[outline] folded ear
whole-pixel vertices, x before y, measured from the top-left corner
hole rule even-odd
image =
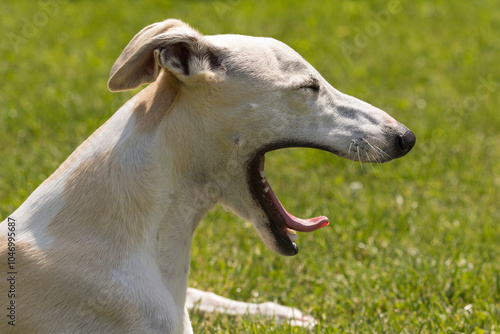
[[[108,84],[108,89],[113,92],[133,89],[145,84],[155,81],[159,74],[161,68],[165,68],[182,81],[191,76],[204,72],[209,72],[221,64],[202,35],[181,21],[170,19],[148,26],[142,30],[130,41],[112,67]]]

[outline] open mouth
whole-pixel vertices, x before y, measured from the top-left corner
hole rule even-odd
[[[249,182],[254,196],[257,200],[266,215],[269,222],[268,226],[274,237],[278,253],[285,255],[293,255],[297,254],[298,250],[296,243],[297,237],[297,231],[302,232],[311,232],[328,225],[328,218],[324,216],[306,219],[299,218],[287,212],[273,191],[266,178],[264,170],[265,158],[263,154],[257,156],[250,165],[250,177]]]

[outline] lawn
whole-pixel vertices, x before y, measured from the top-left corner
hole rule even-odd
[[[359,164],[317,150],[291,149],[273,152],[266,155],[266,175],[288,210],[299,216],[328,215],[330,226],[310,234],[299,233],[299,254],[290,258],[274,254],[262,244],[252,226],[218,207],[203,220],[195,234],[189,285],[235,299],[254,302],[273,301],[307,311],[320,322],[313,333],[500,333],[500,84],[500,8],[496,0],[459,1],[262,1],[229,0],[213,1],[92,1],[44,0],[37,2],[7,0],[0,3],[0,60],[0,221],[6,218],[86,138],[135,92],[109,93],[105,87],[112,64],[133,35],[148,24],[170,17],[181,18],[205,34],[234,33],[275,37],[290,45],[312,63],[335,88],[382,108],[415,132],[418,144],[407,157],[382,165]],[[262,319],[191,313],[195,333],[305,333],[309,331]]]

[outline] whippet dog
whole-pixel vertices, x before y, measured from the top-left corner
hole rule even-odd
[[[11,329],[24,333],[193,333],[186,306],[206,297],[208,309],[223,310],[226,300],[191,289],[186,303],[191,241],[195,229],[204,215],[218,203],[253,224],[262,241],[273,251],[288,256],[297,254],[296,231],[313,231],[329,223],[326,217],[300,219],[288,213],[273,192],[264,174],[264,156],[268,151],[291,147],[318,148],[352,160],[381,163],[406,155],[416,142],[412,132],[380,109],[337,91],[307,62],[288,46],[274,39],[232,35],[204,36],[181,21],[171,19],[145,27],[128,44],[112,68],[108,88],[113,92],[135,89],[145,84],[150,84],[124,105],[92,135],[0,225],[1,266],[4,276],[1,280],[2,308],[1,332]],[[272,311],[301,322],[311,320],[297,313],[289,315],[271,304]],[[235,313],[234,303],[227,305]]]

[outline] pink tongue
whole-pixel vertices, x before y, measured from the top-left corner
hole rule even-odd
[[[327,226],[329,222],[327,217],[323,216],[307,219],[302,219],[295,216],[287,212],[275,194],[266,180],[264,187],[269,187],[268,193],[274,206],[278,212],[284,219],[287,227],[296,231],[305,232],[311,232],[323,227]],[[262,155],[260,163],[259,170],[263,171],[265,159]]]
[[[292,214],[288,213],[272,190],[266,181],[265,186],[269,187],[268,193],[271,199],[274,206],[277,210],[280,215],[285,219],[285,223],[288,228],[298,231],[303,232],[311,232],[323,227],[327,226],[329,223],[328,218],[324,216],[314,217],[316,218],[303,219],[296,217]]]

